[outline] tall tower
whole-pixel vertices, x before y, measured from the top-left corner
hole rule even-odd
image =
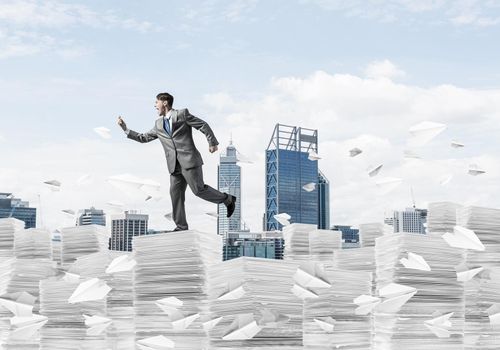
[[[384,221],[387,225],[388,224],[393,227],[395,233],[401,232],[414,233],[418,233],[425,234],[426,232],[424,224],[426,223],[427,219],[427,209],[420,209],[412,207],[413,208],[407,208],[403,211],[393,211],[392,217],[386,217]]]
[[[297,223],[318,224],[318,189],[309,192],[301,188],[306,184],[318,182],[318,160],[309,160],[309,151],[318,152],[318,134],[317,130],[279,124],[276,125],[266,151],[266,200],[265,231],[277,230],[282,227],[273,216],[279,213],[286,213],[291,216],[290,223]]]
[[[326,177],[320,170],[318,173],[318,183],[317,187],[318,193],[318,229],[330,229],[330,193],[329,195],[330,185],[329,181]]]
[[[148,215],[142,214],[137,214],[136,211],[126,211],[123,213],[112,217],[111,224],[110,250],[127,251],[132,251],[132,240],[134,236],[140,236],[148,234]]]
[[[237,151],[231,139],[225,153],[220,155],[220,163],[218,167],[218,189],[219,191],[228,193],[237,197],[236,206],[234,213],[230,218],[226,218],[227,210],[226,206],[222,204],[218,205],[218,234],[223,235],[227,234],[229,232],[239,232],[241,229],[241,205],[242,201],[241,194],[241,167],[237,163]]]

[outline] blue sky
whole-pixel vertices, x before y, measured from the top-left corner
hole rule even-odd
[[[104,177],[122,172],[150,175],[158,181],[165,181],[160,145],[131,145],[114,123],[120,113],[132,129],[149,130],[155,117],[154,96],[161,91],[169,91],[176,97],[174,107],[186,107],[212,124],[223,147],[232,133],[241,151],[255,158],[256,167],[244,169],[250,194],[244,207],[255,229],[259,229],[260,213],[264,210],[262,193],[253,194],[262,184],[261,156],[272,131],[271,122],[296,123],[308,127],[319,127],[317,115],[329,116],[335,121],[328,130],[320,129],[320,140],[337,143],[339,149],[361,135],[367,135],[382,145],[388,139],[392,148],[404,144],[404,130],[419,121],[427,119],[448,123],[451,137],[461,137],[469,142],[460,157],[498,156],[498,98],[500,71],[500,48],[496,45],[500,32],[500,3],[493,1],[404,0],[376,1],[307,0],[297,1],[211,1],[3,1],[0,5],[0,157],[10,159],[1,176],[2,190],[15,191],[34,200],[27,188],[35,189],[41,178],[83,173],[85,169],[76,164],[70,169],[62,166],[73,151],[80,155],[80,164],[95,164],[96,177]],[[204,153],[207,182],[214,184],[217,156]],[[355,221],[355,202],[345,210],[341,197],[331,211],[344,215],[343,220]],[[100,140],[93,130],[98,125],[112,129],[113,138],[109,141]],[[335,182],[332,190],[347,197],[350,182]],[[32,183],[32,187],[21,185],[19,173],[30,173],[28,163],[39,170],[23,180]],[[79,206],[90,201],[75,202],[62,194],[58,205]],[[342,164],[340,160],[326,175],[337,179],[350,176],[335,173]],[[168,199],[143,210],[160,211],[169,204]],[[450,154],[430,150],[449,162]],[[140,169],[131,169],[126,159],[133,159]],[[199,148],[205,148],[203,137],[197,137]],[[483,203],[495,206],[494,200],[488,197]],[[112,158],[118,152],[124,155],[122,160]],[[333,156],[323,164],[332,164],[337,157]],[[496,168],[492,168],[492,184],[496,176]],[[429,110],[420,108],[430,101]],[[401,205],[406,194],[400,192]],[[102,198],[94,204],[102,205]]]

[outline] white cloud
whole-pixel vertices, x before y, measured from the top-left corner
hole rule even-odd
[[[366,68],[365,73],[368,78],[375,78],[373,79],[381,78],[385,78],[392,79],[405,77],[406,73],[395,65],[389,60],[386,59],[382,61],[375,61],[369,64]]]

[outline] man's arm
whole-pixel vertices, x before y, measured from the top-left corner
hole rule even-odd
[[[129,139],[130,139],[134,140],[138,142],[145,143],[155,140],[158,137],[155,128],[153,128],[149,131],[145,133],[139,133],[135,131],[128,129],[125,122],[124,121],[120,116],[118,119],[118,123]]]
[[[185,119],[187,124],[202,132],[206,137],[210,147],[216,146],[219,144],[212,130],[208,124],[204,121],[201,119],[194,116],[189,113],[188,109],[184,109]]]

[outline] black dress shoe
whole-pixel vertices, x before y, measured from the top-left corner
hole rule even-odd
[[[171,231],[171,232],[182,231],[186,230],[188,229],[184,229],[177,227],[176,228]]]
[[[231,202],[226,206],[227,208],[227,216],[228,218],[232,216],[234,212],[235,208],[235,206],[237,198],[235,196],[229,195],[233,198],[231,198]]]

